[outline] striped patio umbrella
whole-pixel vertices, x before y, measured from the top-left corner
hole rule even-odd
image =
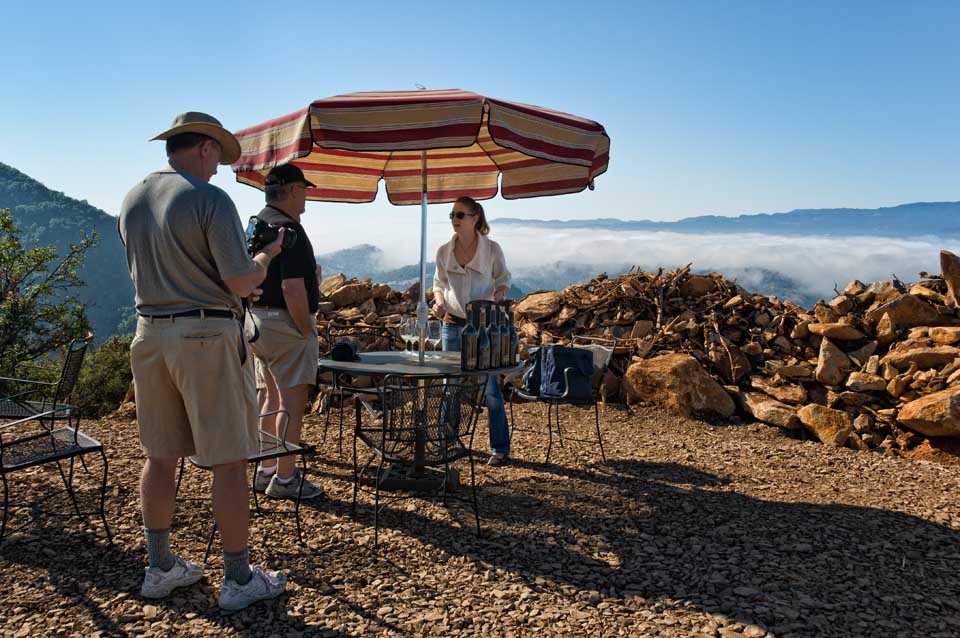
[[[450,202],[465,194],[479,200],[495,197],[499,189],[507,200],[578,192],[593,187],[594,178],[606,171],[609,158],[609,137],[598,122],[535,106],[494,99],[458,89],[352,93],[318,100],[301,110],[236,132],[243,154],[233,166],[238,181],[262,189],[264,178],[272,167],[294,162],[317,187],[307,189],[308,200],[361,203],[374,201],[380,181],[384,181],[389,202],[398,205],[421,204],[420,321],[425,328],[426,204]]]

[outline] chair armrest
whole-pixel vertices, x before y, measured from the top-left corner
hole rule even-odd
[[[17,368],[25,367],[30,368],[41,370],[48,372],[56,372],[57,368],[53,366],[48,366],[42,365],[35,363],[22,362],[17,364]]]
[[[371,402],[362,396],[356,394],[355,398],[355,402],[366,410],[370,414],[371,418],[375,419],[380,418],[376,411]]]
[[[566,399],[569,393],[570,387],[570,373],[574,373],[579,376],[585,378],[590,382],[590,377],[588,377],[582,373],[579,369],[572,367],[566,367],[564,370],[564,378],[565,386],[563,394],[558,399]]]
[[[280,442],[285,451],[289,450],[286,439],[287,431],[289,424],[289,412],[285,410],[280,409],[278,410],[270,411],[258,415],[258,421],[265,417],[276,415],[283,415],[284,419],[282,428],[279,434]]]
[[[7,381],[20,383],[24,383],[36,385],[53,386],[58,384],[55,382],[50,382],[34,380],[17,378],[8,377],[4,377],[0,376],[0,381]]]
[[[25,397],[27,395],[33,394],[39,392],[43,388],[32,388],[16,393],[0,397],[0,403],[10,401],[14,401],[19,398]]]
[[[56,408],[58,409],[51,410],[41,413],[18,419],[14,421],[2,424],[0,424],[0,430],[6,429],[34,421],[41,420],[48,418],[56,418],[52,416],[58,412],[64,411],[64,408]]]

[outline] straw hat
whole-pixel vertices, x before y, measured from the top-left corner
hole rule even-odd
[[[186,112],[176,116],[170,128],[149,141],[164,140],[182,133],[196,133],[208,136],[217,141],[221,147],[222,151],[220,165],[229,165],[238,160],[241,154],[240,144],[236,138],[230,131],[226,130],[216,118],[201,112]]]

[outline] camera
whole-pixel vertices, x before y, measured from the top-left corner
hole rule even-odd
[[[263,247],[271,243],[277,239],[281,226],[267,222],[256,216],[249,217],[249,219],[246,231],[247,246],[249,254],[253,255],[263,249]],[[296,231],[292,228],[288,227],[284,227],[284,234],[282,244],[282,250],[287,250],[296,242],[297,237]]]

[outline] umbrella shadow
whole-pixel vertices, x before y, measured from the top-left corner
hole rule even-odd
[[[682,464],[623,460],[587,470],[543,466],[547,474],[482,486],[481,515],[486,524],[481,539],[466,529],[413,512],[385,513],[381,523],[444,549],[520,574],[534,588],[573,586],[578,599],[596,603],[607,598],[628,605],[631,598],[654,600],[679,608],[691,606],[745,624],[756,624],[779,635],[950,635],[960,627],[958,531],[908,514],[875,508],[834,504],[791,503],[760,499],[732,491],[725,479]]]

